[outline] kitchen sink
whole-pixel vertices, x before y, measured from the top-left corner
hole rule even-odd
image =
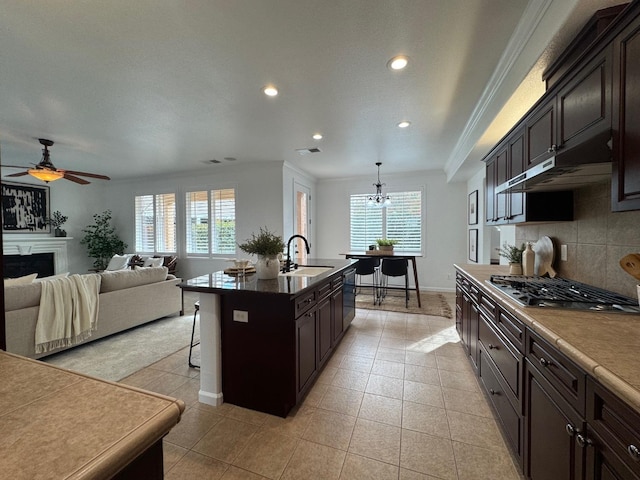
[[[281,276],[310,277],[314,277],[323,273],[325,273],[333,269],[334,267],[305,266],[304,266],[302,266],[295,270],[291,270],[290,272],[280,273]]]

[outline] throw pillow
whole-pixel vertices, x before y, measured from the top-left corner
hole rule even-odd
[[[143,267],[159,267],[163,266],[163,258],[146,258],[143,263]]]
[[[121,270],[127,268],[129,261],[131,257],[131,254],[125,254],[121,255],[115,254],[110,261],[106,269],[108,271],[114,271]]]
[[[31,274],[16,278],[4,278],[4,287],[16,285],[21,285],[30,284],[37,278],[37,273]]]

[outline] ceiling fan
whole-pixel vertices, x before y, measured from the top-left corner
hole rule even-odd
[[[26,171],[8,175],[6,177],[17,177],[26,175],[30,175],[47,183],[53,181],[63,178],[79,184],[85,185],[91,182],[79,177],[82,176],[106,180],[110,180],[110,177],[104,175],[56,168],[50,160],[50,155],[48,147],[51,147],[55,142],[45,139],[39,139],[40,144],[44,145],[42,160],[32,168],[21,166],[3,165],[3,167],[16,168],[27,168]]]

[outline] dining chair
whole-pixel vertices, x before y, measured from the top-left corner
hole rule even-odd
[[[379,300],[379,273],[380,259],[373,257],[360,257],[356,266],[356,274],[357,278],[356,287],[356,296],[358,293],[358,288],[367,287],[372,287],[373,295],[374,305],[378,304]],[[373,275],[373,280],[371,284],[362,284],[362,276],[367,276],[369,275]]]
[[[197,316],[198,316],[200,304],[197,300],[194,305],[195,310],[194,313],[191,338],[189,352],[188,363],[189,367],[196,368],[200,368],[200,365],[194,364],[192,361],[192,352],[194,347],[200,344],[199,340],[194,343],[195,332]]]
[[[382,273],[379,304],[381,304],[387,293],[388,281],[388,277],[398,277],[405,276],[405,285],[404,289],[405,293],[405,304],[408,309],[409,292],[408,281],[408,260],[405,258],[386,258],[382,260],[381,272]]]

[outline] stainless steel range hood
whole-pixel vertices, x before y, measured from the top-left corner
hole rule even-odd
[[[574,147],[566,150],[559,149],[556,155],[536,165],[519,175],[496,187],[496,193],[571,190],[586,185],[610,180],[611,174],[611,131],[607,130]]]

